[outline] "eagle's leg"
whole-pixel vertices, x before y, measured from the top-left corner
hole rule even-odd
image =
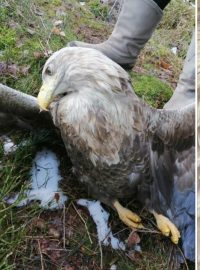
[[[158,214],[154,211],[152,212],[156,220],[157,226],[162,233],[163,235],[167,236],[171,235],[171,239],[174,244],[178,244],[178,243],[180,236],[181,238],[180,233],[176,226],[166,217],[160,214]]]
[[[141,218],[139,216],[128,209],[124,207],[120,204],[118,200],[116,200],[113,202],[113,206],[116,210],[119,216],[119,217],[128,227],[133,228],[143,228],[143,225],[141,223]]]

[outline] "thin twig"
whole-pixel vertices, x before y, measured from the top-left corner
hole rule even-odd
[[[54,248],[46,248],[47,251],[61,251],[70,252],[73,250],[69,249],[65,249],[59,248],[61,249],[57,248],[58,249]]]
[[[42,48],[45,54],[46,50],[46,49],[43,45],[40,39],[38,40],[40,44],[40,45]]]
[[[65,227],[66,217],[65,212],[66,208],[65,210],[65,205],[64,203],[63,212],[63,248],[65,248],[66,244],[66,238],[65,240],[66,235],[66,231]]]
[[[179,246],[177,244],[177,247],[182,256],[183,257],[186,269],[189,270],[189,268],[185,257],[183,252]]]
[[[47,27],[45,25],[41,16],[40,15],[40,19],[43,26],[46,31],[48,31]]]
[[[77,249],[76,250],[80,249],[78,248],[82,246],[83,246],[85,250],[86,249],[90,252],[91,252],[92,255],[96,255],[99,253],[94,250],[89,249],[85,244],[84,246],[85,240],[80,244],[80,241],[74,240],[76,239],[72,239],[70,240],[79,245]]]
[[[50,32],[47,39],[46,38],[46,43],[49,49],[50,51],[51,49],[49,42],[52,34],[51,30]],[[46,32],[48,31],[47,27],[46,27],[42,18],[41,16],[40,18],[41,22]]]
[[[90,236],[89,231],[87,225],[85,221],[79,212],[76,208],[73,202],[72,204],[75,210],[83,222],[85,226],[86,230],[87,233],[91,244],[93,244],[93,242]]]
[[[103,269],[103,254],[102,250],[101,241],[99,241],[100,257],[101,258],[100,263],[100,269]]]
[[[145,227],[146,228],[140,229],[136,229],[137,232],[151,233],[154,234],[163,234],[161,232],[157,230],[149,229]]]
[[[30,239],[37,240],[42,239],[43,241],[44,238],[44,236],[25,236],[25,238]],[[51,239],[50,238],[52,237],[50,236],[45,236],[45,238]]]
[[[40,256],[41,266],[41,270],[45,270],[44,265],[43,259],[43,255],[41,249],[40,242],[38,239],[38,244]]]
[[[119,0],[115,0],[115,1],[110,10],[108,14],[110,16],[112,12],[118,1]]]

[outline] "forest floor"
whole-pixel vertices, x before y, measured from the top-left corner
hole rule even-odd
[[[114,269],[114,265],[120,270],[127,270],[134,269],[141,270],[168,269],[171,251],[174,248],[170,240],[158,233],[151,215],[128,202],[129,206],[141,215],[145,227],[149,227],[149,232],[138,232],[139,240],[142,252],[137,252],[129,248],[125,251],[114,250],[110,247],[99,246],[95,225],[87,210],[76,204],[76,200],[82,198],[89,198],[87,193],[81,185],[73,178],[71,166],[63,145],[57,137],[46,130],[34,133],[11,130],[6,132],[16,145],[23,141],[27,141],[11,153],[5,156],[3,142],[0,137],[0,182],[1,186],[0,197],[0,269],[8,270],[13,269],[33,270],[37,269],[82,270]],[[55,51],[66,46],[69,41],[76,40],[82,40],[93,43],[98,43],[106,39],[112,31],[115,18],[108,14],[112,7],[97,0],[86,1],[82,6],[79,1],[71,0],[41,0],[27,1],[4,0],[0,2],[0,82],[13,88],[36,96],[41,86],[41,72],[46,59]],[[195,10],[191,3],[179,0],[172,0],[166,9],[162,20],[152,37],[141,53],[135,66],[129,73],[131,77],[134,90],[137,94],[151,105],[161,109],[171,96],[176,86],[183,64],[191,38],[194,25],[194,16]],[[36,202],[23,207],[18,207],[14,204],[8,205],[5,201],[5,197],[18,192],[22,195],[29,182],[30,177],[29,173],[35,154],[45,147],[54,151],[59,159],[62,178],[61,185],[62,189],[70,199],[63,209],[53,211],[41,209]],[[119,219],[113,210],[106,208],[110,215],[109,223],[114,234],[123,241],[127,240],[131,232]],[[187,269],[186,265],[182,265],[182,269]],[[194,269],[192,265],[188,265],[189,269]],[[5,134],[0,130],[0,136]]]

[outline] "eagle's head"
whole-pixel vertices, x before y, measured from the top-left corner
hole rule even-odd
[[[84,95],[88,97],[88,98],[96,95],[102,97],[107,97],[111,100],[113,100],[115,95],[121,94],[124,92],[132,92],[129,76],[121,67],[97,50],[88,48],[72,47],[66,47],[54,53],[47,61],[43,69],[42,76],[43,83],[38,96],[38,103],[42,110],[47,110],[49,105],[55,98],[59,100],[66,95],[77,95],[75,96]]]

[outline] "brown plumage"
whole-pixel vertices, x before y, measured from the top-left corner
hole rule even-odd
[[[166,235],[170,235],[173,242],[178,244],[180,229],[185,254],[190,260],[194,260],[194,144],[195,107],[193,104],[178,111],[162,110],[157,110],[150,107],[143,101],[137,97],[132,88],[129,76],[121,67],[96,50],[90,49],[73,47],[75,48],[64,48],[52,55],[46,63],[43,70],[43,84],[38,97],[39,104],[44,110],[50,105],[50,110],[54,123],[60,130],[67,151],[79,180],[85,185],[94,197],[116,209],[121,219],[130,227],[142,227],[140,218],[129,210],[121,206],[118,200],[129,198],[139,200],[155,216],[159,229]]]

